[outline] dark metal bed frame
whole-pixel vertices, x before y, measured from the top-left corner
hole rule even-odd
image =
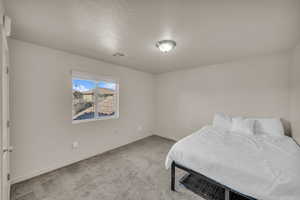
[[[225,189],[225,200],[230,200],[230,192],[232,192],[240,195],[244,197],[249,199],[250,200],[256,200],[255,198],[245,195],[226,186],[214,180],[203,175],[188,168],[178,164],[173,161],[171,165],[171,189],[172,191],[176,191],[175,188],[175,175],[176,167],[200,178],[206,181],[224,189]]]

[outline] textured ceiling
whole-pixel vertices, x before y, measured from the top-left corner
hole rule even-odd
[[[300,0],[5,0],[6,13],[13,19],[13,38],[34,43],[109,62],[114,63],[152,73],[158,73],[199,66],[220,63],[254,55],[266,54],[289,49],[295,47],[300,37]],[[168,54],[160,53],[154,44],[160,39],[174,39],[177,43],[176,49]],[[123,52],[126,57],[113,57],[114,52]]]

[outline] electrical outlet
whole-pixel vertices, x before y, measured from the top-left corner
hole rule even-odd
[[[76,141],[72,143],[72,148],[75,149],[79,147],[79,142]]]

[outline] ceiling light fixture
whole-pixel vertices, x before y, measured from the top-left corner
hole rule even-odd
[[[159,41],[156,43],[156,47],[159,48],[160,51],[165,53],[169,52],[175,48],[176,44],[177,43],[173,40],[162,40],[160,41]]]

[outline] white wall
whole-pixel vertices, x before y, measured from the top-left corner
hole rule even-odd
[[[67,53],[15,40],[10,40],[11,62],[11,115],[13,125],[11,131],[12,144],[15,148],[12,157],[12,179],[16,182],[88,157],[92,156],[150,135],[153,125],[153,76],[149,74]],[[71,124],[71,105],[72,99],[71,70],[76,70],[120,78],[120,118],[116,120],[108,120],[76,124]],[[71,147],[72,141],[79,141],[80,147],[74,151]],[[143,130],[138,132],[138,126],[142,126]]]
[[[103,152],[155,133],[168,138],[178,139],[183,137],[211,122],[215,112],[223,112],[233,115],[238,115],[260,117],[280,117],[288,120],[290,115],[289,107],[293,104],[289,89],[290,83],[289,71],[292,57],[291,52],[287,52],[239,60],[234,62],[167,73],[156,76],[87,58],[15,40],[10,40],[12,75],[11,79],[12,119],[12,143],[15,147],[12,157],[12,175],[14,181],[26,179],[36,175]],[[71,124],[71,70],[84,71],[106,76],[114,76],[120,79],[120,119],[76,124]],[[72,141],[79,141],[80,147],[74,151],[71,147]],[[140,125],[144,128],[142,132],[137,131]],[[294,104],[299,102],[295,99]],[[295,75],[294,79],[299,78]]]
[[[295,50],[293,55],[293,59],[291,67],[291,97],[290,112],[291,116],[292,132],[294,138],[300,143],[300,45],[298,45],[298,46]]]
[[[162,136],[174,139],[179,139],[189,134],[207,124],[211,123],[214,112],[223,112],[234,116],[239,115],[253,117],[280,117],[285,119],[289,119],[289,72],[291,52],[283,53],[246,59],[229,63],[215,65],[167,73],[156,76],[156,132]]]
[[[3,0],[0,0],[0,16],[3,16],[4,14],[4,9],[5,11],[4,4]]]

